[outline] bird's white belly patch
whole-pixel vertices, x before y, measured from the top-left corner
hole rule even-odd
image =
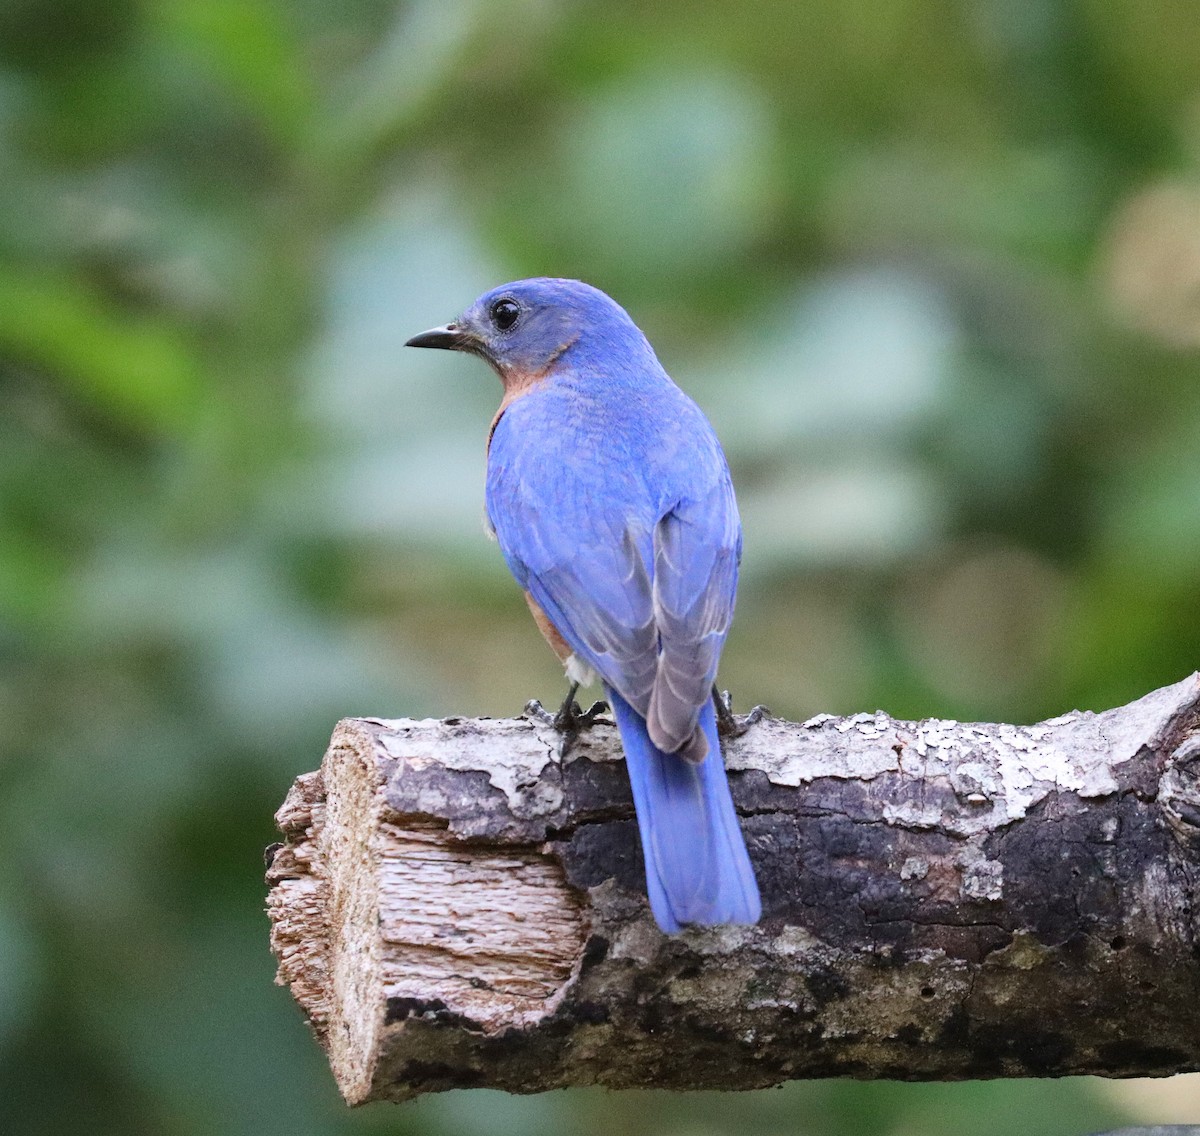
[[[579,658],[576,654],[572,653],[565,662],[565,670],[569,681],[586,687],[593,685],[598,681],[598,677],[594,669],[588,664]]]

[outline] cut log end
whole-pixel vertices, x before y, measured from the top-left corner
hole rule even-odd
[[[396,1042],[414,1022],[455,1023],[482,1037],[531,1026],[552,1013],[582,959],[586,933],[586,907],[578,890],[569,885],[559,858],[535,846],[496,846],[451,835],[446,818],[396,812],[385,798],[388,759],[369,726],[351,719],[339,725],[321,772],[300,778],[277,815],[278,826],[292,840],[275,851],[268,871],[273,950],[279,962],[277,982],[289,986],[329,1056],[338,1084],[349,1104],[360,1103],[379,1093],[405,1095],[386,1057],[407,1049]]]

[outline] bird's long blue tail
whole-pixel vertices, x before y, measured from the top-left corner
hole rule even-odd
[[[708,741],[708,754],[700,764],[690,763],[675,754],[661,752],[650,740],[644,719],[614,690],[607,691],[623,742],[644,853],[648,895],[655,919],[664,933],[677,933],[683,924],[714,925],[727,923],[754,924],[762,914],[759,892],[732,801],[717,732],[715,713],[711,699],[701,712],[700,725]]]

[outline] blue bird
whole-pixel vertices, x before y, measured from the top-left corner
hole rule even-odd
[[[686,924],[756,923],[761,911],[758,889],[730,795],[719,739],[715,677],[734,608],[742,534],[728,466],[716,436],[701,410],[666,374],[643,333],[608,295],[580,281],[540,278],[508,283],[483,295],[457,321],[410,338],[408,346],[458,350],[480,356],[498,372],[505,392],[488,434],[486,505],[489,523],[542,633],[565,665],[572,688],[555,722],[570,734],[588,719],[573,706],[575,690],[600,676],[623,742],[643,848],[649,902],[660,929],[673,934]]]

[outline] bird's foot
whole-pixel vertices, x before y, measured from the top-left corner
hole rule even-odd
[[[572,686],[566,698],[555,714],[547,711],[538,700],[532,700],[526,704],[525,711],[526,715],[543,724],[552,727],[560,734],[559,757],[565,758],[577,740],[581,731],[590,728],[602,720],[600,716],[610,709],[606,702],[597,700],[585,711],[574,698],[578,684]]]
[[[753,707],[746,715],[740,716],[734,714],[732,707],[732,699],[729,691],[720,692],[714,684],[713,697],[716,714],[718,732],[721,737],[739,737],[748,731],[750,727],[769,716],[770,712],[766,706],[760,704]]]

